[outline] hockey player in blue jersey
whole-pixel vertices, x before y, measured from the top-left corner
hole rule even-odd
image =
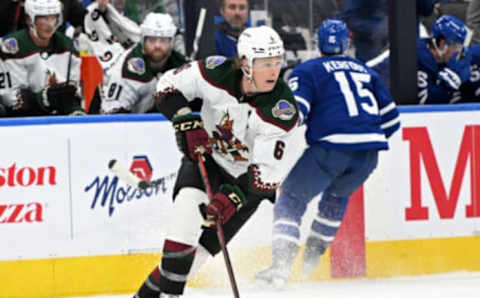
[[[420,104],[445,104],[457,102],[461,100],[460,89],[465,89],[465,94],[468,93],[468,85],[466,89],[461,85],[468,82],[471,76],[470,68],[472,57],[471,51],[464,47],[465,40],[468,32],[466,27],[458,18],[448,15],[444,15],[435,21],[432,31],[432,37],[417,40],[417,71],[418,99]]]
[[[469,80],[462,84],[460,88],[460,92],[461,98],[459,102],[463,103],[472,102],[480,102],[480,44],[475,44],[469,48],[468,52],[470,53],[471,57],[470,70],[471,74]]]
[[[343,218],[348,202],[348,198],[367,178],[377,166],[379,150],[388,150],[387,140],[400,126],[399,114],[393,100],[376,73],[360,61],[343,55],[349,44],[349,31],[344,22],[337,20],[325,20],[318,29],[318,45],[322,56],[303,63],[297,66],[290,75],[289,84],[295,95],[301,113],[301,121],[307,126],[306,135],[308,146],[283,183],[274,208],[274,221],[272,251],[273,262],[272,266],[258,273],[256,278],[281,287],[289,277],[292,263],[299,249],[300,225],[308,203],[316,196],[323,192],[316,216],[311,226],[311,231],[307,239],[304,257],[304,275],[307,276],[317,265],[321,256],[333,240]]]
[[[476,44],[468,48],[468,56],[471,56],[470,67],[470,76],[468,80],[461,85],[460,90],[460,94],[461,98],[460,98],[459,102],[463,103],[470,102],[480,102],[480,44]]]

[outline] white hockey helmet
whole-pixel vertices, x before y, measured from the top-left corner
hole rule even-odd
[[[172,18],[169,14],[159,13],[149,13],[145,18],[143,22],[140,26],[143,38],[151,36],[154,37],[164,37],[173,38],[177,32],[177,28]]]
[[[35,19],[37,16],[58,15],[58,20],[56,25],[55,30],[63,23],[62,10],[62,3],[58,0],[26,0],[24,6],[26,15],[30,17],[32,23],[31,25],[35,35],[37,34],[35,26]]]
[[[237,44],[237,54],[239,58],[246,58],[251,73],[245,74],[251,81],[252,77],[252,68],[254,59],[259,58],[265,58],[270,57],[283,56],[285,52],[283,42],[277,32],[272,28],[265,26],[258,27],[253,27],[245,29],[240,35]]]

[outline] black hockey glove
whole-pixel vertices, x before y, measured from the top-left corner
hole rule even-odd
[[[75,85],[66,83],[61,83],[46,87],[42,92],[42,103],[45,108],[53,112],[55,111],[59,114],[66,115],[78,110],[81,104],[80,102],[80,98],[76,95],[77,89]]]
[[[177,116],[172,119],[173,126],[175,130],[176,139],[179,150],[192,160],[195,161],[197,160],[197,151],[202,147],[205,153],[211,153],[212,151],[207,132],[203,127],[203,122],[200,115],[191,113],[185,115]]]
[[[7,113],[6,110],[5,106],[2,104],[0,104],[0,117],[2,117],[6,116]]]

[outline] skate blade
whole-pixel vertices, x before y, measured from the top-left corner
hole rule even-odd
[[[285,290],[287,286],[287,282],[282,279],[264,280],[266,279],[255,279],[254,283],[256,288],[267,289],[277,291],[283,291]]]

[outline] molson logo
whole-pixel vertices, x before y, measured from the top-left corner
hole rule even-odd
[[[6,168],[0,168],[0,187],[24,187],[35,186],[56,185],[56,168],[53,166],[48,166],[35,168],[29,167],[17,167],[16,163],[13,163],[10,167]]]
[[[95,177],[91,183],[86,186],[84,190],[86,193],[90,192],[93,194],[93,198],[90,207],[93,210],[97,208],[108,207],[108,215],[111,216],[113,215],[117,206],[132,201],[150,197],[167,191],[166,181],[175,179],[176,173],[166,176],[158,178],[162,181],[157,186],[144,190],[137,189],[129,185],[125,186],[123,182],[120,184],[117,175],[112,178],[107,175],[102,178],[99,176]],[[147,156],[141,155],[143,156],[134,156],[130,167],[130,171],[135,174],[141,179],[151,181],[153,170]]]

